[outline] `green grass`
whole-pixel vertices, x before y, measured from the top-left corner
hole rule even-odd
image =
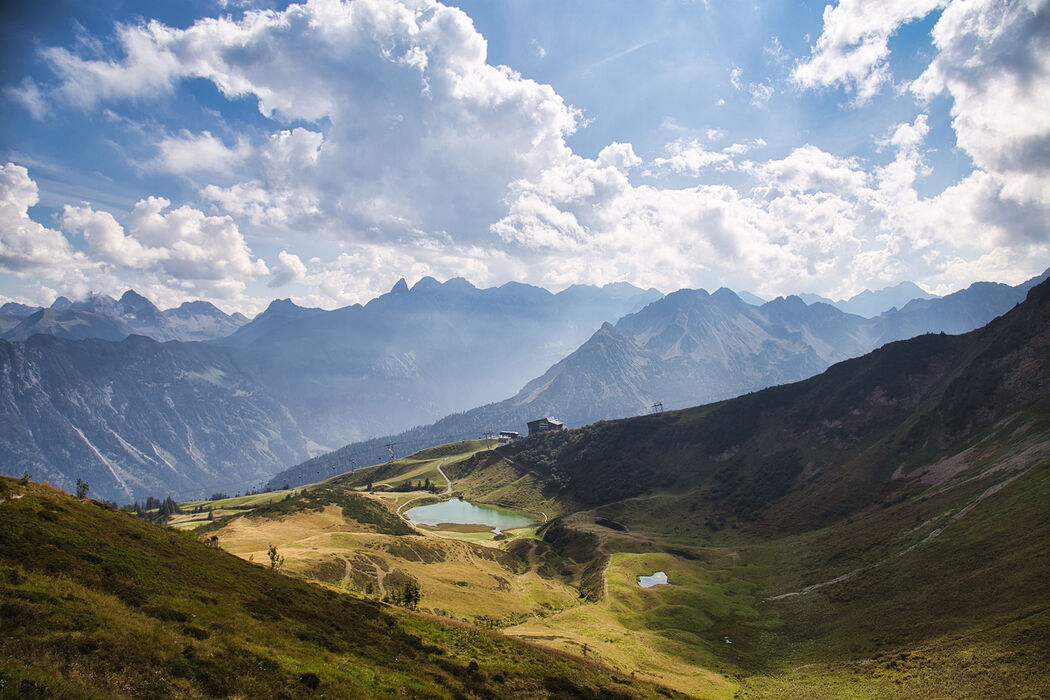
[[[313,695],[333,697],[459,697],[482,696],[553,697],[571,696],[656,697],[658,689],[566,656],[536,649],[483,631],[419,618],[269,571],[204,545],[194,534],[158,526],[91,501],[79,501],[44,486],[0,480],[0,610],[4,632],[0,640],[0,682],[18,697],[301,697]]]

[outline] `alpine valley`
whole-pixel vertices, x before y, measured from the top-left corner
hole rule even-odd
[[[1050,281],[1030,287],[1024,301],[983,327],[961,335],[928,332],[834,364],[814,377],[703,405],[547,432],[495,448],[488,439],[434,446],[397,460],[292,489],[138,509],[178,529],[163,528],[99,502],[74,498],[26,479],[0,479],[4,634],[0,643],[3,679],[25,696],[150,695],[197,697],[271,695],[490,697],[608,697],[793,698],[1042,697],[1050,692],[1045,652],[1050,644],[1050,517]],[[416,507],[452,498],[510,509],[533,524],[509,529],[418,519]],[[608,338],[644,326],[645,315],[667,299],[598,332]],[[735,307],[736,299],[723,291],[710,297]]]

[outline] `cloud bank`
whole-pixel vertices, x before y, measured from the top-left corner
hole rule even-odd
[[[882,151],[877,159],[830,153],[805,142],[785,152],[771,154],[760,134],[743,143],[724,143],[718,130],[669,142],[658,156],[640,157],[630,143],[610,143],[592,159],[573,152],[566,139],[584,125],[579,111],[548,86],[487,62],[487,44],[465,12],[427,0],[316,0],[287,8],[202,19],[182,30],[153,21],[119,26],[110,56],[55,47],[44,50],[54,82],[18,84],[18,96],[37,115],[59,108],[90,111],[176,96],[191,79],[209,81],[227,101],[253,99],[267,129],[238,133],[220,117],[210,129],[152,127],[150,170],[198,182],[197,201],[177,206],[162,196],[145,197],[131,211],[109,213],[71,202],[54,230],[29,219],[37,186],[19,164],[5,166],[0,215],[0,267],[15,275],[37,274],[64,285],[75,267],[82,283],[135,272],[170,296],[195,294],[245,300],[246,284],[296,288],[299,301],[327,306],[366,300],[402,276],[466,277],[484,285],[515,279],[547,285],[624,280],[665,289],[723,285],[772,294],[804,289],[844,297],[862,288],[912,278],[943,292],[978,277],[1017,280],[1050,256],[1046,224],[1050,197],[1050,37],[1047,2],[981,0],[868,3],[846,0],[824,11],[822,33],[782,89],[847,91],[858,110],[892,84],[890,39],[906,24],[940,11],[932,35],[933,56],[919,78],[904,87],[916,100],[914,117],[872,137]],[[959,146],[973,159],[974,171],[935,196],[920,197],[917,185],[928,173],[926,100],[948,95]],[[770,82],[746,83],[736,70],[730,80],[762,109],[777,90]],[[272,249],[266,263],[252,247]]]

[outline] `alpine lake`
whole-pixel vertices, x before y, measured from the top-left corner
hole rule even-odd
[[[498,533],[508,530],[530,526],[536,524],[536,519],[524,513],[490,505],[475,504],[455,498],[437,503],[414,507],[404,512],[404,516],[417,526],[428,526],[441,529],[470,529],[475,530],[484,529]]]

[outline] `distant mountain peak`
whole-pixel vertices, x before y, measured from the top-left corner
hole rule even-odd
[[[390,290],[390,294],[395,294],[406,293],[410,291],[405,278],[401,277],[398,281]]]
[[[290,298],[286,298],[284,299],[275,299],[271,301],[264,313],[290,311],[301,309],[298,305],[292,302]]]
[[[119,300],[122,302],[148,302],[152,304],[148,299],[132,289],[127,289]]]
[[[444,286],[434,278],[430,276],[424,276],[410,288],[412,292],[425,292],[439,290]],[[398,290],[398,286],[397,285],[391,290],[392,293]],[[404,282],[403,277],[401,282]]]

